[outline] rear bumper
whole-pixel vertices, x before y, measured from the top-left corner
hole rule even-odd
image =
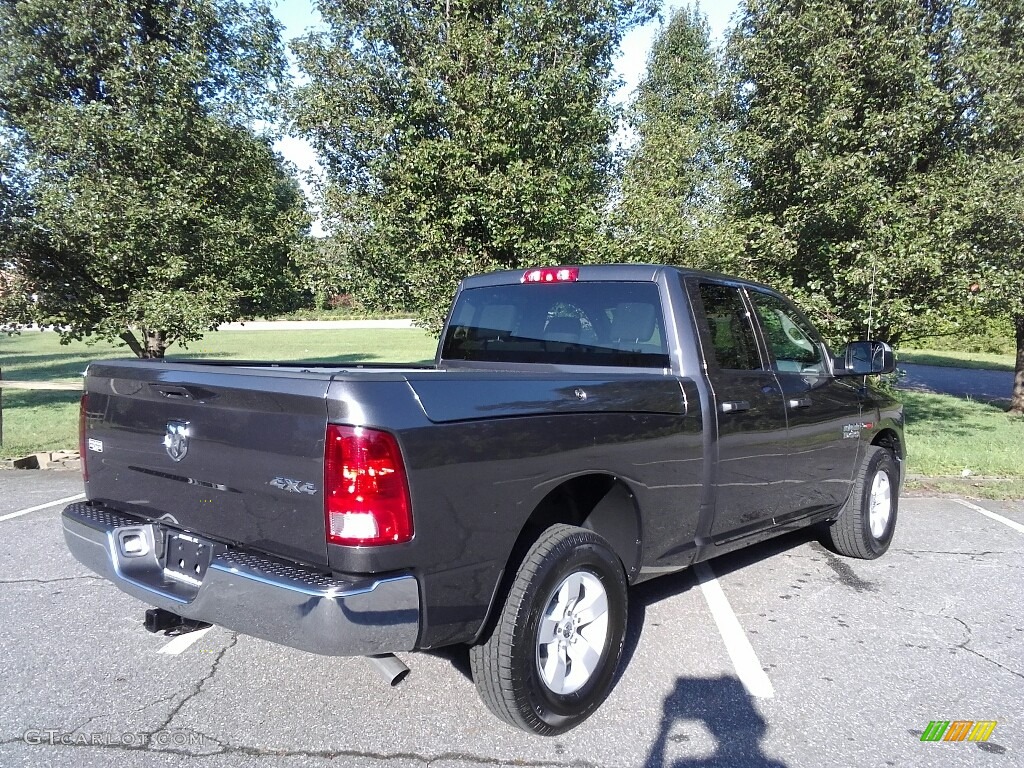
[[[79,561],[127,593],[148,604],[194,620],[217,624],[242,633],[318,654],[348,656],[376,654],[414,649],[419,631],[420,608],[418,584],[413,574],[348,578],[324,574],[313,569],[250,552],[219,547],[201,581],[190,583],[167,577],[157,558],[159,530],[150,522],[83,502],[68,506],[62,514],[65,539],[71,552]],[[129,535],[135,542],[134,553],[125,555],[123,541]]]

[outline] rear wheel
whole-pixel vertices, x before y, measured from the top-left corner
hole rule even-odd
[[[558,524],[546,530],[527,553],[516,574],[501,612],[488,639],[470,650],[473,677],[483,702],[500,718],[517,727],[543,735],[557,735],[579,724],[597,709],[610,692],[623,647],[627,612],[627,586],[621,562],[604,539],[589,530]]]
[[[894,458],[890,452],[878,446],[869,446],[854,483],[853,491],[840,515],[831,525],[828,532],[832,547],[842,555],[864,559],[874,559],[885,553],[889,547],[895,530],[898,508],[899,473]]]

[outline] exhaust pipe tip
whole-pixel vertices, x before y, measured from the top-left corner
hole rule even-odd
[[[366,657],[373,665],[375,669],[390,686],[395,687],[404,680],[411,670],[393,654],[379,654]]]

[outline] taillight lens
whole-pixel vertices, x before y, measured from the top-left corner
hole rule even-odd
[[[361,427],[327,425],[325,452],[325,510],[327,543],[354,546],[375,546],[409,541],[414,534],[406,473],[397,441],[388,433]]]
[[[80,401],[79,428],[79,451],[81,468],[84,482],[88,482],[87,455],[87,439],[86,435],[87,427],[87,394],[82,394]]]

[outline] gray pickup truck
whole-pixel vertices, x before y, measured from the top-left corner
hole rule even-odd
[[[613,686],[626,632],[628,586],[800,527],[821,523],[834,549],[846,555],[873,559],[886,551],[895,527],[905,456],[902,407],[865,378],[894,370],[892,350],[878,341],[856,341],[834,357],[810,323],[785,297],[763,286],[730,277],[662,266],[612,265],[536,269],[471,277],[460,284],[431,366],[393,366],[117,360],[90,364],[81,409],[81,444],[87,500],[63,510],[66,541],[76,559],[148,605],[147,627],[155,631],[202,621],[318,654],[374,656],[385,671],[408,671],[391,653],[467,644],[477,689],[488,708],[510,724],[547,736],[575,727],[601,704]]]

